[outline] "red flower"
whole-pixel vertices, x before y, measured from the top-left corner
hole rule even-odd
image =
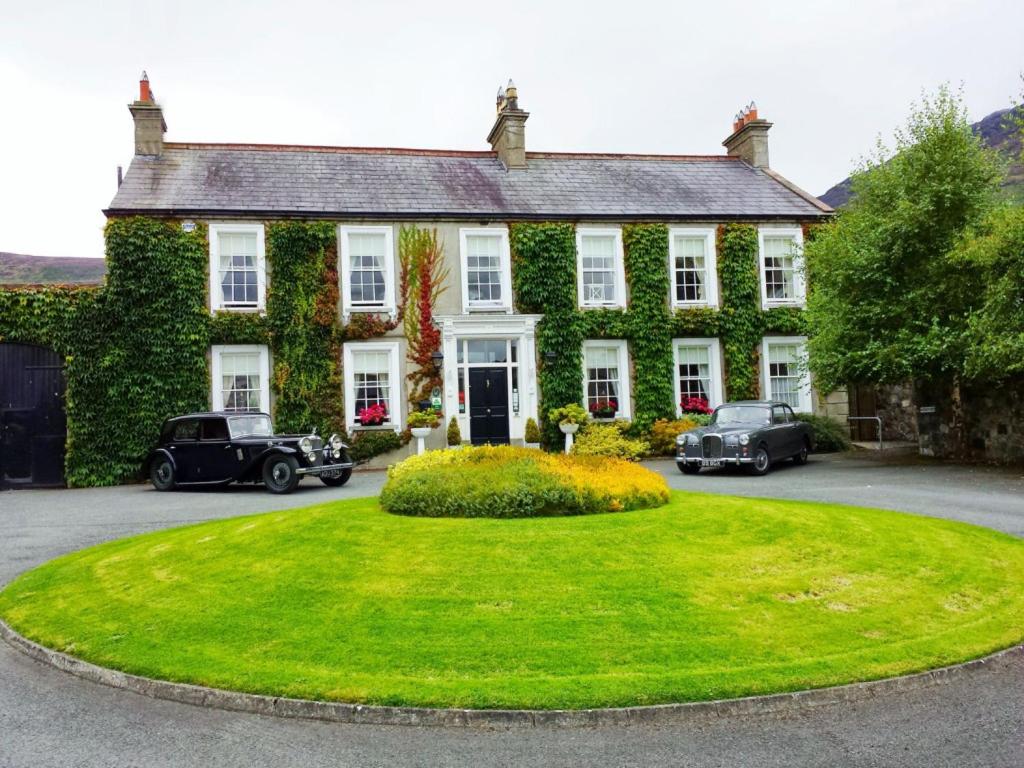
[[[359,422],[364,426],[371,426],[383,424],[388,418],[387,408],[385,403],[376,403],[360,410],[358,414]]]
[[[699,397],[683,397],[680,404],[681,411],[684,413],[709,414],[712,412],[707,399]]]
[[[596,400],[590,404],[589,409],[592,414],[614,414],[618,409],[617,401],[613,399],[608,399],[606,400]]]

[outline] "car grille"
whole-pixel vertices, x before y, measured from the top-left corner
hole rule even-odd
[[[712,458],[716,459],[722,457],[722,439],[720,435],[705,435],[702,439],[702,458]]]

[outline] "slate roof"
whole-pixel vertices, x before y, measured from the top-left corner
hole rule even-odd
[[[260,215],[387,218],[608,219],[808,219],[828,215],[832,210],[771,171],[756,169],[739,160],[722,156],[682,156],[528,153],[528,168],[508,171],[492,152],[167,143],[160,158],[135,157],[106,214],[229,215]]]

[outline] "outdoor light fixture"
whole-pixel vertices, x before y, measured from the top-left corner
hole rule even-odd
[[[544,354],[545,364],[553,364],[558,357],[557,352],[553,351],[546,351]]]
[[[442,352],[439,350],[432,353],[431,358],[434,368],[436,372],[440,372],[442,369],[444,356]]]

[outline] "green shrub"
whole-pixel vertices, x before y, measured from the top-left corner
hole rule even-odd
[[[548,417],[549,421],[559,424],[583,424],[588,420],[589,416],[586,410],[578,404],[571,403],[562,407],[553,409],[549,412]]]
[[[526,423],[524,435],[524,442],[530,444],[541,443],[541,434],[536,420],[531,417],[529,417]]]
[[[409,414],[407,421],[407,425],[410,429],[415,428],[428,427],[432,429],[439,425],[439,418],[433,410],[428,411],[415,411]]]
[[[452,446],[459,446],[462,442],[461,432],[456,417],[452,416],[450,420],[447,429],[447,445]]]
[[[481,446],[455,451],[431,451],[407,459],[389,468],[388,477],[380,496],[381,507],[394,514],[430,517],[495,517],[500,518],[592,514],[658,506],[667,502],[669,494],[665,478],[640,466],[614,458],[555,455],[521,447],[499,446]]]
[[[376,456],[401,448],[405,443],[400,435],[389,429],[385,430],[361,431],[353,435],[350,446],[350,455],[355,462],[364,462]]]
[[[622,459],[629,461],[637,461],[650,452],[650,445],[642,439],[631,439],[624,434],[624,428],[617,423],[613,424],[600,424],[588,423],[576,438],[572,450],[572,454],[582,456],[604,456]]]
[[[824,453],[850,450],[851,444],[847,426],[831,419],[810,414],[801,413],[796,415],[799,420],[808,423],[812,429],[815,451]]]

